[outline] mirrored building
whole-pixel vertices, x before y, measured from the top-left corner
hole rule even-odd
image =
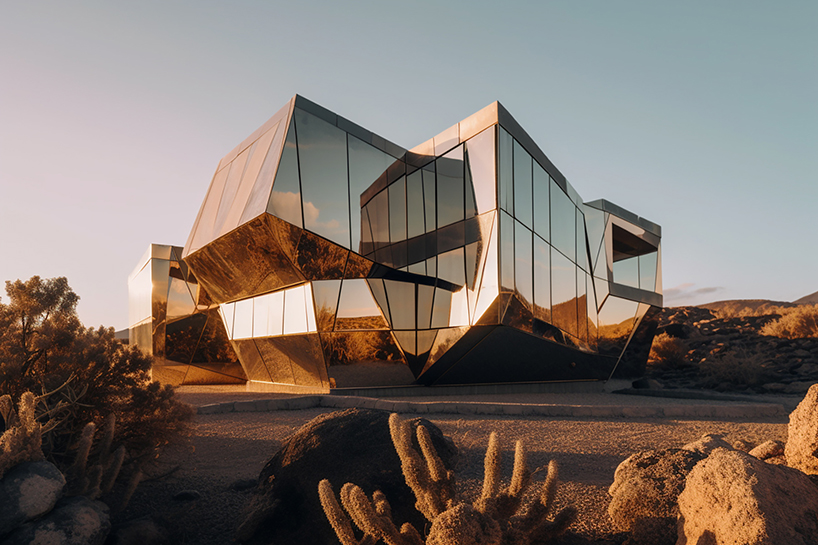
[[[221,160],[179,261],[185,263],[207,301],[194,307],[216,311],[248,380],[296,388],[321,389],[350,386],[604,380],[617,371],[637,372],[645,361],[655,328],[650,317],[661,305],[661,227],[604,200],[585,202],[511,115],[497,102],[408,151],[297,95],[284,108]]]

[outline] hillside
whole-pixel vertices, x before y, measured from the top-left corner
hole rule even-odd
[[[803,297],[793,302],[796,304],[818,304],[818,290],[816,292],[809,295]]]
[[[725,316],[743,316],[772,314],[779,308],[787,308],[796,306],[800,303],[794,302],[773,301],[764,299],[740,299],[734,300],[717,301],[697,306]]]

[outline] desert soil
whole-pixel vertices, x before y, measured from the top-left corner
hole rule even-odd
[[[786,440],[787,416],[758,421],[737,420],[604,419],[436,415],[426,416],[454,440],[461,452],[457,471],[459,493],[470,499],[476,495],[482,483],[483,457],[490,432],[496,431],[504,449],[504,479],[510,478],[514,444],[517,439],[525,440],[531,468],[543,468],[554,458],[560,465],[559,505],[573,504],[580,510],[578,519],[571,529],[582,542],[606,543],[614,531],[607,514],[608,492],[617,464],[638,450],[678,447],[709,433],[721,433],[730,444],[740,439],[755,444],[771,439]],[[141,483],[128,508],[118,519],[125,520],[151,515],[164,522],[174,542],[206,545],[232,543],[234,533],[251,493],[247,482],[256,479],[263,466],[294,431],[314,417],[332,409],[317,409],[256,413],[234,413],[196,416],[188,445],[173,449],[153,471],[157,474],[179,468],[167,477]],[[201,497],[191,501],[173,500],[173,495],[185,490],[197,490]],[[543,480],[545,473],[541,471],[535,474],[535,481]]]

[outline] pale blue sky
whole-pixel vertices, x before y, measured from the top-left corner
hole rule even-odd
[[[664,282],[667,306],[733,298],[795,299],[818,290],[818,14],[818,1],[705,1],[687,2],[565,0],[536,2],[290,2],[5,2],[0,16],[0,279],[65,276],[81,298],[79,313],[86,325],[127,326],[127,276],[150,242],[184,245],[218,160],[298,93],[404,147],[413,147],[495,100],[502,102],[586,200],[605,198],[662,225]]]

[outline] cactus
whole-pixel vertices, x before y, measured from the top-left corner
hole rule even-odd
[[[11,396],[6,395],[0,396],[0,412],[5,423],[5,430],[0,438],[0,478],[4,475],[7,470],[21,462],[42,460],[44,458],[42,450],[42,429],[35,417],[36,397],[30,392],[24,392],[20,399],[18,413],[14,412]]]
[[[531,481],[531,474],[527,467],[523,441],[516,442],[513,474],[509,486],[503,489],[500,480],[500,449],[496,434],[491,433],[484,463],[484,479],[481,494],[473,505],[455,500],[455,473],[446,469],[433,446],[428,430],[422,426],[417,427],[417,437],[421,452],[417,452],[412,443],[411,426],[392,413],[389,423],[392,440],[400,459],[405,481],[416,496],[416,507],[432,525],[425,540],[416,529],[407,523],[398,528],[392,518],[390,505],[382,492],[376,491],[370,500],[360,487],[348,482],[341,488],[339,505],[330,483],[326,479],[319,482],[319,498],[325,513],[342,545],[371,545],[379,541],[392,545],[451,545],[463,543],[510,544],[526,545],[550,541],[564,533],[576,517],[576,509],[568,507],[549,520],[557,492],[558,469],[555,461],[549,463],[547,476],[537,498],[521,511],[522,498]],[[351,522],[364,534],[360,541],[356,538]]]
[[[84,427],[77,448],[74,462],[66,472],[67,485],[66,490],[66,495],[82,495],[92,499],[97,499],[103,494],[110,492],[121,470],[125,456],[125,446],[120,446],[111,454],[111,449],[115,432],[116,420],[114,414],[109,414],[105,420],[102,438],[98,447],[97,463],[89,465],[89,459],[96,430],[95,424],[90,422]]]

